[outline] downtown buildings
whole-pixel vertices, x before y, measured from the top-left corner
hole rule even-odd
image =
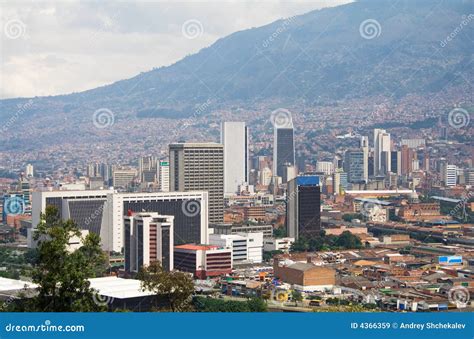
[[[174,216],[174,244],[193,243],[208,243],[208,192],[169,192],[135,193],[117,192],[113,190],[84,190],[82,191],[43,191],[33,192],[32,215],[32,227],[28,232],[28,247],[34,247],[35,243],[33,239],[34,230],[41,220],[41,213],[46,212],[46,206],[51,205],[57,208],[61,219],[72,219],[80,229],[96,233],[101,237],[102,248],[107,251],[121,252],[124,245],[124,218],[134,212],[156,212],[168,216]]]
[[[273,163],[273,175],[282,178],[284,183],[288,181],[289,171],[293,176],[296,175],[294,168],[295,164],[294,126],[290,114],[283,119],[283,123],[279,123],[279,119],[275,119],[274,128]]]

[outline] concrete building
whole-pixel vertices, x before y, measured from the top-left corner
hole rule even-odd
[[[157,212],[163,215],[174,216],[174,244],[191,243],[189,242],[208,243],[208,192],[169,192],[135,193],[116,192],[112,190],[85,191],[43,191],[33,192],[32,215],[32,228],[28,232],[28,244],[30,248],[35,246],[32,236],[36,227],[40,221],[40,214],[45,212],[46,206],[51,205],[58,207],[60,219],[71,219],[81,228],[98,234],[101,238],[103,250],[120,252],[124,245],[124,217],[131,212]]]
[[[444,168],[443,178],[445,185],[449,187],[453,187],[456,186],[457,182],[457,166],[447,164]]]
[[[170,188],[170,183],[169,179],[170,173],[169,162],[167,161],[160,161],[159,164],[159,186],[161,191],[164,192],[169,192]]]
[[[320,208],[321,204],[320,199],[320,195],[321,191],[319,177],[317,176],[300,176],[288,182],[287,211],[287,235],[296,239],[301,235],[319,232],[321,228],[320,221]]]
[[[282,263],[278,258],[274,258],[274,276],[284,282],[292,285],[297,290],[307,292],[329,290],[333,288],[336,283],[336,272],[334,269],[325,267],[317,266],[311,263],[296,263],[288,264]]]
[[[222,224],[216,224],[212,225],[214,235],[215,234],[229,234],[250,233],[263,233],[264,238],[272,237],[273,233],[273,226],[270,224],[235,224],[226,223]]]
[[[374,129],[374,175],[383,175],[387,174],[390,170],[391,166],[391,160],[390,156],[391,148],[391,141],[389,133],[382,129]]]
[[[273,251],[281,251],[285,253],[288,253],[290,248],[292,244],[295,240],[294,238],[286,237],[282,238],[264,238],[264,251],[270,252]]]
[[[260,171],[260,175],[259,180],[260,184],[266,186],[270,185],[272,178],[272,172],[270,168],[266,167]]]
[[[34,177],[34,168],[32,164],[27,164],[25,171],[25,175],[27,178],[30,177]]]
[[[263,259],[263,233],[241,233],[229,235],[223,234],[209,234],[209,241],[210,244],[232,249],[232,260],[234,265],[249,263],[261,263]]]
[[[348,182],[353,183],[357,183],[368,182],[368,178],[366,168],[368,168],[367,159],[365,155],[363,150],[348,150],[345,152],[344,163],[344,172],[348,173]]]
[[[158,159],[154,156],[147,156],[145,157],[141,157],[138,162],[139,164],[139,173],[138,173],[141,183],[145,185],[158,182]]]
[[[113,186],[116,188],[126,188],[130,186],[133,182],[135,178],[137,175],[137,173],[135,169],[114,169],[113,172]]]
[[[205,279],[208,277],[230,274],[232,271],[233,266],[232,261],[232,249],[209,245],[204,245],[186,244],[184,245],[179,245],[174,247],[174,268],[181,271],[193,273],[194,276],[199,279]]]
[[[248,141],[249,137],[248,128],[244,122],[223,122],[221,126],[221,143],[224,147],[224,192],[227,194],[233,194],[237,193],[238,185],[249,182],[249,158]]]
[[[344,172],[338,170],[338,171],[334,172],[332,178],[333,191],[335,195],[339,195],[343,194],[344,191],[348,189],[348,176],[346,172]]]
[[[136,213],[130,212],[124,219],[124,224],[125,242],[124,246],[125,260],[125,270],[128,272],[138,272],[142,266],[146,266],[155,261],[160,261],[163,268],[167,271],[173,270],[174,260],[173,260],[174,238],[173,240],[174,231],[173,227],[174,223],[174,216],[164,216],[154,212],[150,213],[144,212]]]
[[[174,192],[179,191],[183,192],[194,191],[207,191],[209,194],[209,223],[218,223],[223,222],[224,218],[224,150],[223,145],[214,143],[179,143],[169,145],[170,159],[170,190]]]
[[[321,172],[325,174],[326,175],[331,175],[334,171],[334,165],[332,161],[318,161],[316,164],[316,172]]]

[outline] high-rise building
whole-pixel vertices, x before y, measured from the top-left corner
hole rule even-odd
[[[455,165],[449,165],[449,164],[445,166],[444,171],[444,181],[445,185],[449,187],[453,187],[456,186],[457,182],[457,166]]]
[[[400,153],[400,174],[405,175],[409,175],[413,170],[413,162],[416,158],[416,152],[411,148],[407,145],[402,145]]]
[[[101,238],[102,248],[107,251],[120,252],[124,245],[124,217],[131,212],[157,212],[161,215],[169,215],[174,217],[174,244],[193,243],[208,243],[208,193],[203,191],[193,192],[168,192],[136,193],[116,192],[112,190],[98,190],[92,191],[84,190],[82,191],[43,191],[33,192],[32,209],[32,221],[33,229],[28,231],[28,247],[35,247],[33,239],[34,230],[40,221],[40,215],[45,212],[47,206],[51,205],[57,207],[60,218],[73,220],[81,230],[86,230],[98,234]]]
[[[274,130],[274,134],[273,167],[273,174],[283,178],[285,175],[285,167],[289,165],[295,165],[295,158],[294,135],[293,121],[290,119],[283,125],[279,126],[275,125]]]
[[[401,171],[401,157],[402,159],[401,152],[399,151],[391,151],[391,167],[390,172],[394,173],[398,175],[402,174]]]
[[[151,183],[158,183],[158,159],[154,156],[147,156],[139,158],[139,177],[141,182],[146,184]]]
[[[221,128],[221,142],[224,147],[224,192],[227,194],[235,194],[237,191],[238,185],[249,181],[249,162],[248,139],[249,137],[248,128],[244,122],[223,122]]]
[[[191,191],[209,191],[209,223],[219,223],[223,222],[224,216],[224,152],[223,145],[215,143],[178,143],[169,145],[170,161],[170,190],[186,192]]]
[[[364,162],[364,179],[367,183],[368,182],[369,174],[369,137],[367,136],[361,136],[360,143],[360,147],[363,152]]]
[[[383,176],[390,172],[391,166],[390,156],[391,148],[391,141],[389,133],[382,129],[374,129],[374,174],[377,176]]]
[[[169,168],[169,162],[167,161],[160,161],[159,164],[159,182],[160,190],[163,192],[168,192],[170,189],[169,177],[170,173]]]
[[[325,174],[326,175],[331,175],[334,171],[334,163],[330,161],[318,161],[316,164],[316,172],[321,172]]]
[[[299,176],[292,180],[288,183],[287,208],[287,232],[288,236],[298,239],[300,235],[317,233],[321,230],[320,219],[321,212],[320,211],[321,202],[320,204],[320,181],[318,176],[309,175],[311,176]]]
[[[363,150],[347,150],[345,154],[344,167],[344,172],[348,173],[348,181],[351,183],[360,183],[364,182],[364,183],[368,182],[368,176],[367,178],[368,171],[366,171],[368,158],[366,158]]]
[[[272,177],[272,172],[269,167],[264,167],[260,172],[260,176],[259,180],[260,184],[266,186],[270,185],[270,184]]]
[[[174,261],[173,258],[174,245],[173,234],[174,217],[161,215],[155,212],[151,213],[144,212],[136,213],[130,212],[124,219],[124,236],[125,270],[128,272],[138,272],[142,266],[146,266],[155,261],[160,261],[163,268],[167,271],[173,270]]]
[[[133,182],[137,174],[135,169],[114,169],[113,172],[113,186],[117,188],[126,188],[130,186]]]
[[[344,191],[348,189],[348,177],[346,172],[341,172],[343,171],[339,170],[335,172],[334,172],[332,177],[333,191],[334,194],[337,195],[343,194]]]
[[[33,177],[34,175],[34,168],[32,164],[27,164],[26,167],[25,171],[25,175],[28,179],[28,177]]]

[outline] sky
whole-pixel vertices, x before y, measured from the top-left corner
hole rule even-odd
[[[44,1],[0,0],[0,26],[2,30],[0,49],[0,98],[45,96],[77,92],[109,84],[161,66],[169,65],[210,45],[218,39],[236,31],[264,25],[279,19],[305,13],[313,10],[351,2],[347,0],[315,1],[282,1],[274,0],[252,1],[188,1],[184,2],[168,1]]]

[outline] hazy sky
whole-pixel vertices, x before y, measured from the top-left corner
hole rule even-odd
[[[210,1],[206,2],[190,1],[185,2],[163,1],[120,2],[116,1],[44,1],[0,0],[0,21],[2,32],[0,48],[1,63],[0,82],[0,98],[62,94],[88,89],[114,82],[163,65],[168,65],[213,43],[219,38],[236,31],[267,24],[278,19],[304,13],[312,10],[348,2],[343,0],[323,1]]]

